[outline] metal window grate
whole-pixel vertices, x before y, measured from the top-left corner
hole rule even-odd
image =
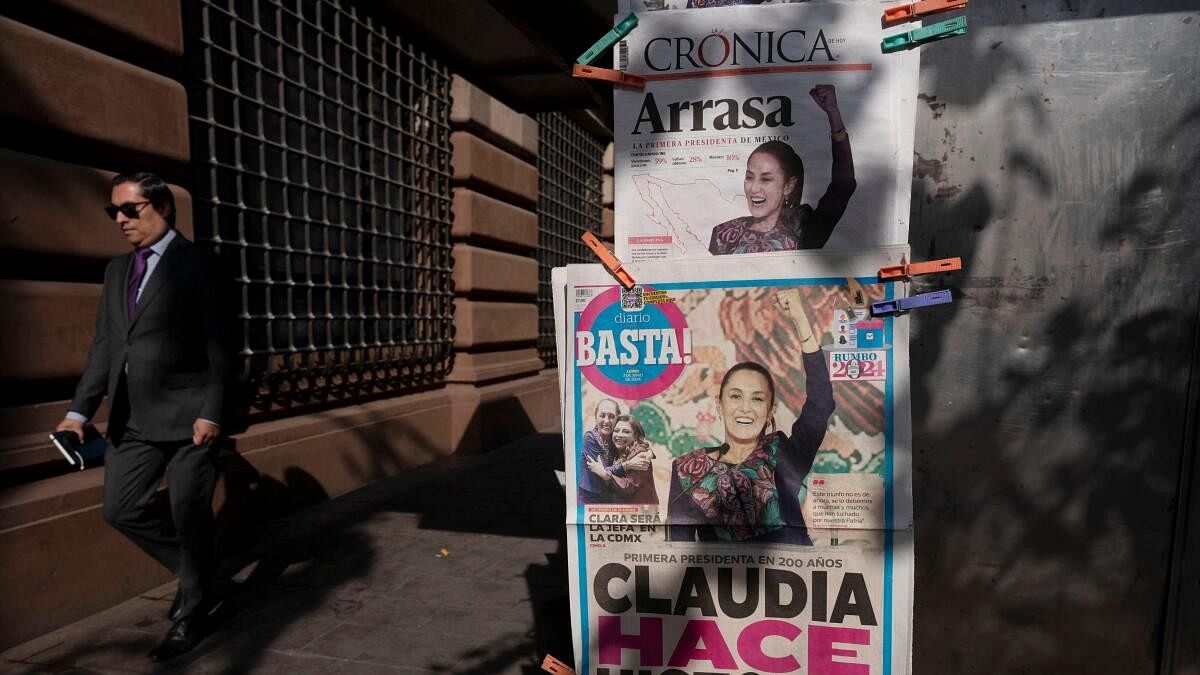
[[[539,198],[538,205],[539,227],[539,248],[537,254],[539,265],[539,355],[549,367],[556,365],[555,327],[550,280],[552,268],[573,263],[587,262],[595,259],[580,238],[585,231],[599,232],[601,221],[601,184],[603,176],[603,144],[562,113],[542,113],[537,116],[539,128]]]
[[[453,319],[450,234],[449,71],[348,0],[202,0],[187,4],[191,124],[197,237],[215,242],[225,257],[239,261],[245,373],[255,388],[257,407],[408,390],[443,381],[452,361]]]

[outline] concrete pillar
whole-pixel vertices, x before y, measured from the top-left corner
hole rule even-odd
[[[454,200],[455,366],[448,379],[463,404],[457,408],[468,414],[456,424],[456,433],[462,433],[462,449],[484,443],[492,444],[557,425],[557,389],[552,378],[540,373],[544,365],[537,353],[538,312],[537,308],[538,264],[530,255],[538,243],[537,199],[538,195],[538,128],[532,117],[519,114],[460,77],[455,77],[452,87],[453,104],[451,113],[455,194]]]

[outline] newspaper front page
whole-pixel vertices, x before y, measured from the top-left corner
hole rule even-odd
[[[919,52],[881,54],[881,2],[819,0],[806,3],[713,8],[702,11],[652,11],[639,14],[639,25],[615,49],[618,68],[647,79],[644,90],[620,87],[614,91],[614,147],[615,243],[618,257],[626,262],[814,248],[858,248],[907,242],[907,237]]]
[[[730,673],[887,674],[908,672],[911,636],[912,564],[907,325],[904,319],[866,317],[868,303],[903,295],[902,285],[876,283],[878,268],[898,264],[907,247],[888,247],[856,252],[800,252],[629,266],[639,285],[626,292],[598,265],[554,269],[566,471],[568,544],[576,668],[590,675]]]

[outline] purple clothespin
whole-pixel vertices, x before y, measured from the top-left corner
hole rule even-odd
[[[952,303],[952,296],[950,290],[945,289],[894,300],[873,303],[871,307],[872,315],[876,316],[907,311],[918,308],[935,305]]]

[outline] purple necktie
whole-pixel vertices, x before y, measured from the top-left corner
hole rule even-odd
[[[131,320],[133,319],[138,296],[138,290],[145,275],[147,270],[147,262],[149,257],[153,252],[150,247],[135,250],[135,257],[131,274],[129,279],[127,291],[127,299],[128,315]]]

